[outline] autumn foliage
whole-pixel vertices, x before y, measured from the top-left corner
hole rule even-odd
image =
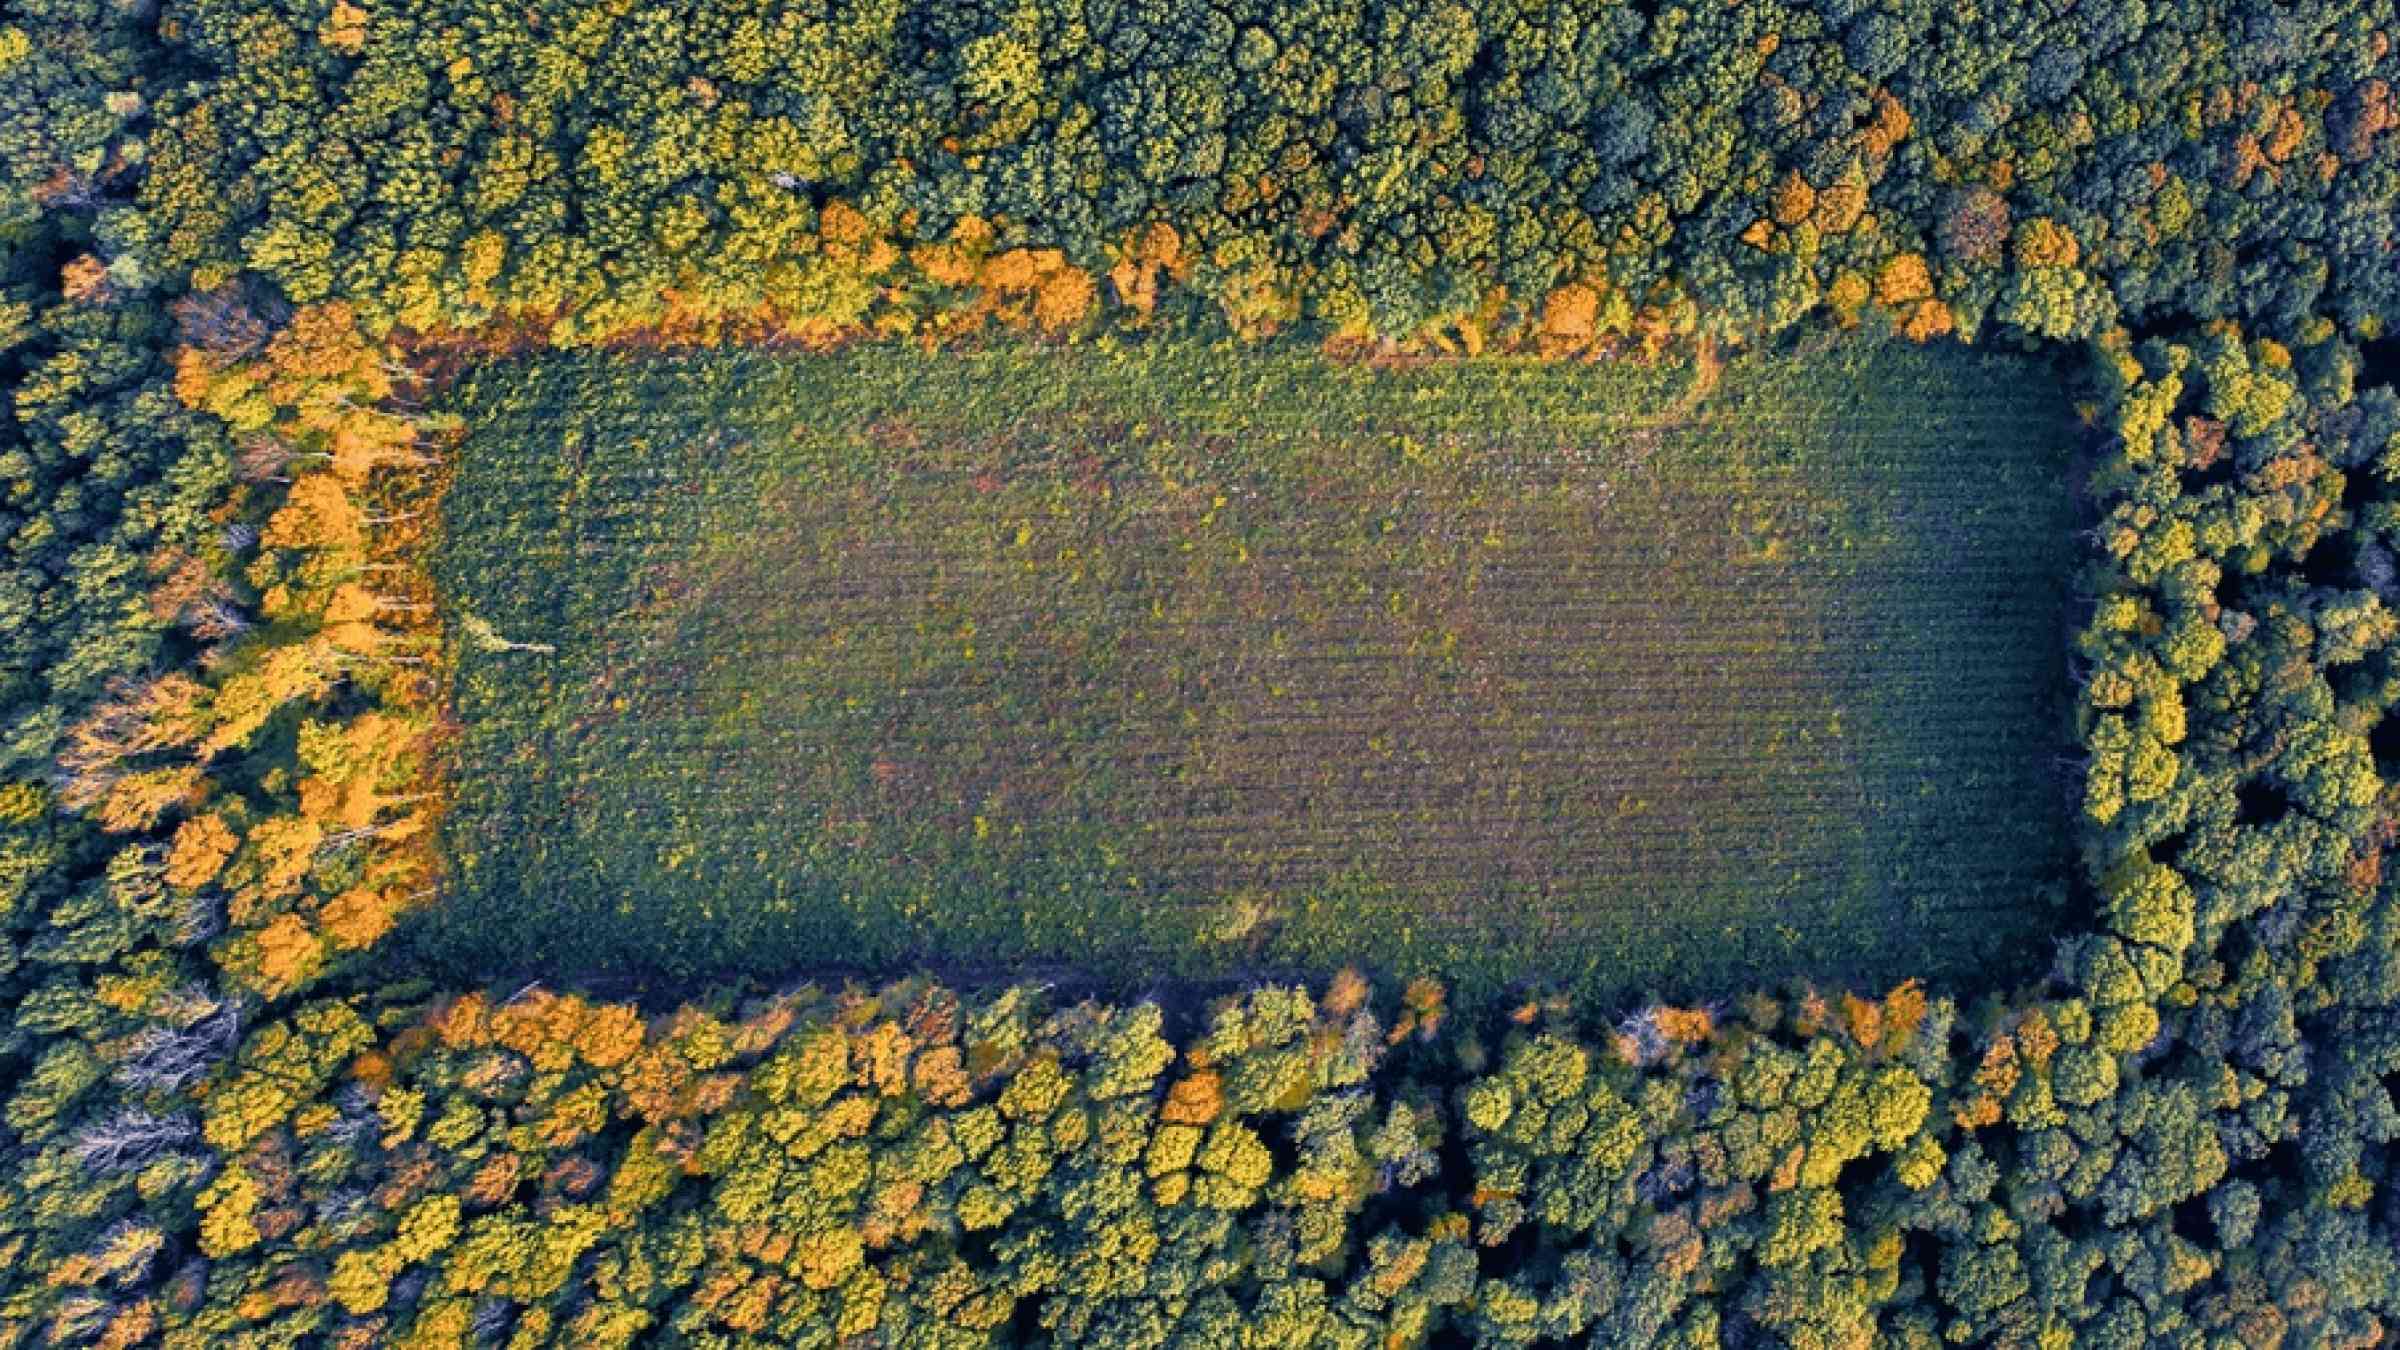
[[[2392,393],[2400,23],[2379,0],[2119,4],[691,5],[190,4],[13,5],[0,15],[0,933],[0,1344],[130,1346],[908,1345],[2372,1346],[2400,1326],[2399,1018],[2392,729],[2400,707],[2400,416]],[[1580,1008],[1530,989],[1506,1019],[1448,1007],[1439,982],[1255,985],[1210,1002],[1086,1002],[1027,989],[713,990],[676,1009],[535,988],[428,990],[363,962],[436,884],[440,634],[420,567],[447,432],[418,411],[419,376],[526,346],[1084,339],[1175,324],[1305,339],[1374,362],[1453,352],[1635,357],[1686,342],[1820,341],[1886,324],[1909,338],[2019,339],[2080,362],[2090,558],[2073,591],[2074,747],[2057,762],[2084,856],[2068,893],[2024,900],[2079,922],[2028,986],[1978,995],[1793,987]]]

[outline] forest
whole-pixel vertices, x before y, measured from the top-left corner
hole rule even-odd
[[[2383,863],[2400,834],[2400,112],[2391,0],[1769,0],[1697,6],[1612,0],[1078,0],[162,0],[9,0],[0,12],[0,1346],[892,1345],[2377,1346],[2400,1326],[2400,882]],[[1160,416],[1154,455],[1271,485],[1216,535],[1438,583],[1441,561],[1380,555],[1274,474],[1416,491],[1425,512],[1533,510],[1477,478],[1558,410],[1652,417],[1661,456],[1839,450],[1778,418],[1778,399],[1903,424],[1913,489],[2006,495],[1938,541],[1989,558],[2013,604],[1953,612],[2041,635],[2059,671],[2055,737],[2034,696],[1960,745],[1924,811],[1997,814],[1990,894],[1910,896],[1924,910],[2005,905],[1984,979],[1887,951],[1870,966],[1736,957],[1732,969],[1446,971],[1442,955],[1319,941],[1184,980],[1104,978],[1025,949],[980,968],[912,968],[904,928],[856,972],[745,960],[628,986],[581,953],[527,978],[421,955],[494,864],[466,846],[508,778],[459,715],[559,718],[524,690],[574,674],[593,632],[743,547],[717,527],[768,490],[795,531],[744,584],[777,626],[847,622],[808,608],[806,537],[875,518],[877,477],[1078,445],[977,409],[972,370],[1032,384],[1099,353]],[[1235,436],[1165,412],[1245,409],[1239,381],[1150,393],[1188,349],[1249,368],[1357,371],[1360,389],[1429,388],[1424,421]],[[949,576],[1019,607],[1044,584],[988,565],[1073,474],[926,495]],[[617,542],[547,628],[475,588],[544,527]],[[1764,531],[1895,487],[1694,474]],[[1974,633],[1912,635],[1906,697],[1979,711]],[[955,814],[864,738],[842,744],[888,831]],[[522,901],[637,915],[622,868],[562,856]],[[733,500],[694,500],[633,421],[672,416],[670,444]],[[1086,645],[1121,623],[1106,589],[1057,627]],[[1455,866],[1441,839],[1373,838],[1379,859]],[[1341,638],[1344,610],[1299,591],[1283,612]],[[1644,433],[1603,414],[1568,439],[1608,447]],[[1532,518],[1549,551],[1621,542]],[[1177,549],[1180,502],[1128,480]],[[678,884],[704,925],[721,856]],[[1192,651],[1253,669],[1254,635]],[[1143,641],[1209,617],[1160,605]],[[664,684],[632,664],[626,706]]]

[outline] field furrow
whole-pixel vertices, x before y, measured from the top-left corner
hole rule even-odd
[[[1139,979],[1285,970],[1350,959],[1495,984],[1540,966],[1588,992],[1701,988],[1730,970],[1870,983],[1898,973],[1989,978],[2053,921],[2061,857],[2061,618],[2071,557],[2062,396],[2040,369],[1957,350],[1859,346],[1734,360],[1705,401],[1685,409],[1687,371],[1482,362],[1375,372],[1296,351],[1165,346],[1096,351],[558,358],[476,371],[457,393],[469,426],[441,570],[459,614],[556,651],[458,649],[453,697],[465,734],[449,894],[416,935],[426,959],[450,965],[706,972],[1046,957]]]

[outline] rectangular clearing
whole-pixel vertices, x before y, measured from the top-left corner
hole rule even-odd
[[[1704,994],[1789,974],[1867,983],[1996,972],[2052,923],[2062,866],[2062,583],[2073,557],[2063,394],[2041,368],[1994,355],[1858,343],[1806,355],[1743,356],[1697,401],[1689,369],[1483,361],[1374,370],[1295,350],[1163,344],[1105,349],[550,357],[475,371],[453,394],[468,425],[437,568],[462,639],[454,695],[464,730],[449,893],[415,935],[429,960],[474,971],[668,975],[927,963],[952,973],[1066,966],[1136,982],[1372,964],[1483,988],[1535,976],[1590,993]]]

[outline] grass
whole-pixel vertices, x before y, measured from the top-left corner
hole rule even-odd
[[[2042,368],[1994,355],[1860,343],[1734,360],[1700,400],[1687,369],[1488,361],[1373,371],[1290,349],[1163,344],[1106,349],[556,357],[484,367],[453,392],[467,425],[437,569],[462,634],[453,694],[463,730],[448,893],[414,935],[422,958],[450,971],[664,975],[925,964],[952,971],[1088,968],[1125,983],[1371,964],[1484,989],[1533,976],[1589,994],[1718,992],[1788,975],[1878,985],[1914,975],[1967,984],[2037,952],[2065,872],[2061,799],[2063,578],[2073,561],[2063,394]]]

